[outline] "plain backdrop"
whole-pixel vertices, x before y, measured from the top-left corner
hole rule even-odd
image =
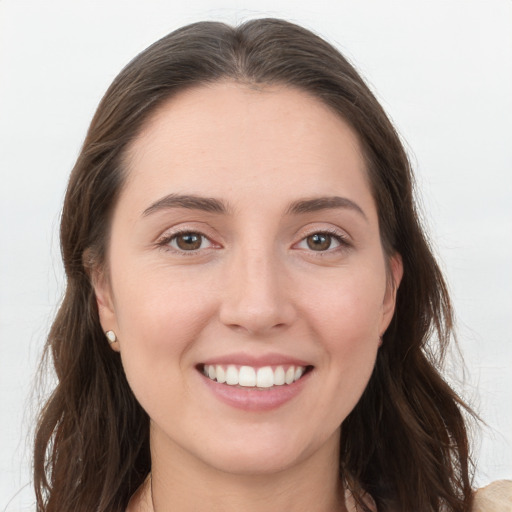
[[[252,1],[220,0],[157,1],[1,0],[0,5],[0,475],[0,511],[31,510],[34,504],[30,484],[30,438],[36,407],[32,393],[36,369],[46,335],[60,299],[64,284],[58,244],[59,213],[68,176],[98,101],[118,71],[137,53],[178,26],[205,19],[237,23],[253,17],[282,17],[310,28],[338,47],[357,66],[393,120],[406,143],[416,170],[423,211],[438,255],[450,285],[457,314],[460,347],[466,363],[465,374],[451,366],[447,375],[487,422],[475,440],[475,454],[478,465],[477,486],[499,478],[512,478],[512,176],[512,0],[350,0],[256,0]]]

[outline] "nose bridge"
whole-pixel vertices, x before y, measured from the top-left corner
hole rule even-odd
[[[251,244],[243,245],[234,250],[227,273],[227,277],[223,303],[221,309],[221,319],[226,325],[243,329],[253,334],[266,332],[276,327],[283,327],[291,322],[293,315],[293,308],[283,285],[286,277],[282,263],[276,254],[274,247],[268,243],[255,244],[253,239]]]

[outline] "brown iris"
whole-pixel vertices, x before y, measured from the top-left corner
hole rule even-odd
[[[186,232],[188,233],[183,233],[176,235],[175,240],[176,240],[176,244],[179,249],[187,251],[196,250],[201,247],[202,239],[202,235],[192,232]]]
[[[330,248],[332,240],[331,235],[324,233],[316,233],[307,237],[307,244],[310,249],[316,251],[324,251]]]

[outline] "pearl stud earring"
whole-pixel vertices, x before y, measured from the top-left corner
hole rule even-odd
[[[110,344],[111,344],[117,341],[117,338],[115,332],[111,330],[110,330],[105,333],[105,334]]]

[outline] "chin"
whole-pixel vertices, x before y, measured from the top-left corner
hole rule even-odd
[[[226,444],[226,440],[211,440],[211,444],[202,451],[202,459],[208,465],[226,473],[244,475],[271,475],[287,470],[302,463],[324,447],[329,450],[336,450],[339,434],[332,437],[334,443],[319,440],[315,443],[307,443],[299,434],[291,435],[289,431],[283,432],[267,431],[263,436],[261,432],[255,432],[253,436],[240,436],[233,442]]]
[[[275,474],[288,469],[299,463],[302,458],[297,454],[283,453],[274,450],[258,449],[241,452],[232,452],[230,456],[213,457],[209,460],[204,460],[208,465],[222,472],[232,474],[241,475],[262,476]]]

